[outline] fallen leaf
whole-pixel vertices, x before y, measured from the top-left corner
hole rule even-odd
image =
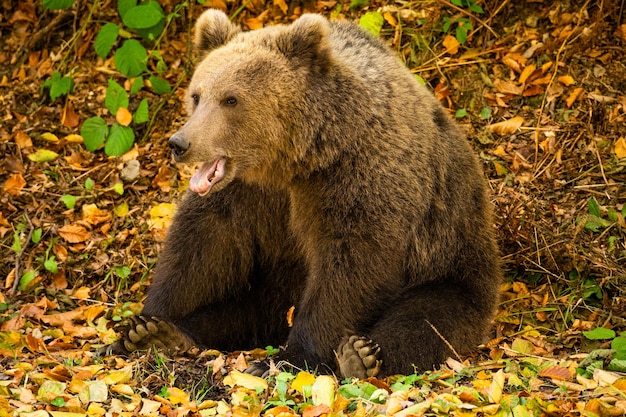
[[[50,150],[44,149],[39,149],[33,153],[28,155],[28,159],[34,162],[40,162],[38,163],[46,162],[50,162],[55,160],[59,155],[55,152]]]
[[[522,126],[524,122],[524,118],[519,116],[513,118],[487,126],[490,132],[495,133],[501,135],[508,135],[513,133]]]
[[[243,373],[239,371],[232,371],[224,378],[223,383],[228,386],[232,387],[239,386],[252,390],[256,390],[258,387],[264,391],[268,389],[268,383],[263,379],[259,377],[249,374]]]
[[[94,204],[86,204],[82,206],[82,219],[88,223],[92,225],[97,225],[104,222],[110,220],[112,216],[109,212],[100,209]]]
[[[55,143],[59,142],[59,141],[58,137],[54,134],[50,132],[45,132],[41,134],[41,139],[42,139],[48,142]]]
[[[499,93],[517,95],[521,95],[523,92],[523,87],[514,83],[510,81],[503,81],[497,78],[494,82],[494,87]]]
[[[566,100],[566,104],[568,108],[571,108],[573,104],[578,98],[584,90],[584,88],[580,87],[578,87],[573,90],[567,98]]]
[[[22,149],[28,148],[33,146],[32,141],[29,135],[23,131],[22,130],[18,130],[15,135],[14,139],[19,148]]]
[[[555,366],[550,366],[542,370],[538,374],[538,376],[550,378],[558,380],[569,380],[572,376],[568,368],[562,367],[563,366],[553,365]]]
[[[120,125],[125,126],[129,126],[132,121],[132,115],[129,111],[129,110],[123,107],[119,107],[116,113],[116,120]]]
[[[65,126],[69,128],[73,128],[78,126],[80,122],[79,116],[74,110],[73,104],[68,100],[67,103],[63,109],[61,116],[61,123]]]
[[[452,55],[456,54],[458,51],[460,44],[460,43],[455,37],[450,35],[446,35],[443,41],[443,44],[446,48],[446,52]]]
[[[526,66],[520,75],[519,81],[521,84],[525,84],[527,80],[533,73],[536,69],[536,65],[535,64],[531,64],[527,66]]]
[[[314,405],[326,405],[330,407],[334,404],[335,396],[335,391],[337,387],[336,380],[332,377],[328,375],[322,375],[317,377],[311,388],[311,395],[312,401]]]
[[[626,158],[626,141],[624,137],[622,135],[615,143],[614,147],[614,151],[618,159]]]
[[[3,188],[5,192],[14,196],[18,196],[23,188],[26,184],[26,182],[21,174],[17,173],[12,175],[6,180]]]
[[[65,240],[70,243],[76,243],[83,242],[89,239],[90,236],[88,231],[82,226],[77,224],[70,224],[64,226],[58,230],[60,236]]]
[[[565,86],[569,86],[575,84],[575,81],[572,76],[568,75],[564,75],[566,76],[560,76],[556,79]]]

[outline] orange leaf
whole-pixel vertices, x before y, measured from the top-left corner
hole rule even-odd
[[[18,196],[21,192],[22,188],[27,184],[23,177],[19,172],[10,176],[6,181],[4,185],[4,192],[5,192],[14,196]]]
[[[72,224],[61,227],[58,231],[63,239],[70,243],[77,243],[86,241],[90,237],[88,232],[83,226],[76,224]]]
[[[320,405],[308,407],[303,411],[302,416],[305,417],[317,417],[323,414],[329,414],[333,411],[332,410],[328,405],[324,404],[320,404]]]
[[[47,315],[41,316],[41,321],[52,326],[62,326],[66,323],[70,323],[72,320],[83,319],[84,317],[84,311],[86,307],[79,307],[77,309],[61,313]]]
[[[68,101],[62,112],[61,117],[61,123],[65,126],[71,128],[77,127],[80,121],[78,114],[74,110],[72,103]]]
[[[29,135],[23,131],[22,130],[18,130],[15,135],[14,139],[16,143],[20,149],[28,148],[33,146],[32,141]]]
[[[569,369],[564,367],[559,366],[551,366],[544,369],[539,372],[538,376],[550,378],[558,380],[565,380],[570,379],[572,375],[570,373]]]
[[[111,214],[108,212],[100,209],[94,204],[87,204],[82,206],[82,214],[83,220],[92,225],[96,225],[102,223],[111,219]]]
[[[567,97],[566,102],[567,108],[571,108],[573,104],[578,98],[584,90],[585,89],[581,87],[577,87],[579,88],[574,89],[571,94]]]
[[[446,52],[452,55],[456,54],[460,45],[459,41],[453,36],[449,35],[446,35],[443,41],[443,44],[446,48]]]
[[[119,107],[116,113],[116,120],[119,124],[123,126],[127,126],[131,123],[132,119],[132,115],[129,111],[129,110],[123,107]]]
[[[536,69],[536,65],[535,64],[531,64],[527,66],[526,66],[520,75],[519,82],[523,85],[527,80],[533,73]]]
[[[575,83],[575,81],[572,76],[568,75],[564,76],[559,76],[557,79],[558,81],[566,86],[569,86]]]
[[[500,135],[508,135],[513,133],[522,126],[524,121],[523,117],[517,116],[517,117],[487,126],[490,132],[499,134]]]

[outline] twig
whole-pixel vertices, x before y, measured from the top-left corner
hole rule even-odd
[[[20,279],[20,262],[21,258],[31,239],[34,228],[32,222],[28,216],[27,212],[24,212],[24,216],[29,224],[29,232],[26,240],[21,247],[20,252],[16,254],[14,280],[13,285],[11,291],[11,296],[15,295],[16,292],[19,285]]]

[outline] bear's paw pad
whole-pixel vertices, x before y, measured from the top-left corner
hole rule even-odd
[[[337,357],[341,374],[344,377],[366,379],[364,378],[373,377],[379,374],[382,362],[379,358],[380,349],[379,345],[367,338],[354,335],[345,339],[338,348]]]

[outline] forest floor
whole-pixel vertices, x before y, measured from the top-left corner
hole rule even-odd
[[[168,25],[148,58],[145,86],[132,94],[127,108],[137,112],[142,99],[147,99],[150,121],[134,125],[137,140],[131,150],[118,158],[87,150],[80,135],[83,121],[99,115],[110,125],[117,118],[106,110],[106,89],[111,78],[129,91],[134,86],[117,70],[113,56],[97,57],[92,43],[106,21],[124,28],[114,1],[78,1],[68,9],[45,10],[40,2],[0,0],[0,313],[0,416],[62,417],[136,415],[324,415],[565,415],[614,416],[626,413],[626,305],[626,4],[623,0],[435,1],[364,1],[320,0],[303,3],[274,0],[185,2],[159,1],[168,17]],[[173,164],[166,141],[186,120],[182,100],[194,63],[189,50],[194,19],[209,6],[224,9],[247,29],[291,21],[306,10],[338,19],[358,20],[368,12],[383,18],[380,34],[414,74],[426,83],[463,126],[489,177],[506,279],[491,338],[470,357],[450,359],[441,369],[424,374],[363,381],[338,381],[310,374],[275,373],[267,380],[239,374],[249,361],[273,353],[264,347],[248,352],[193,351],[174,357],[155,351],[125,357],[98,357],[98,348],[115,340],[117,331],[129,315],[139,311],[166,230],[181,192],[187,187],[192,167]],[[72,90],[53,99],[43,85],[55,71],[74,80]],[[147,74],[158,74],[172,88],[158,95]]]

